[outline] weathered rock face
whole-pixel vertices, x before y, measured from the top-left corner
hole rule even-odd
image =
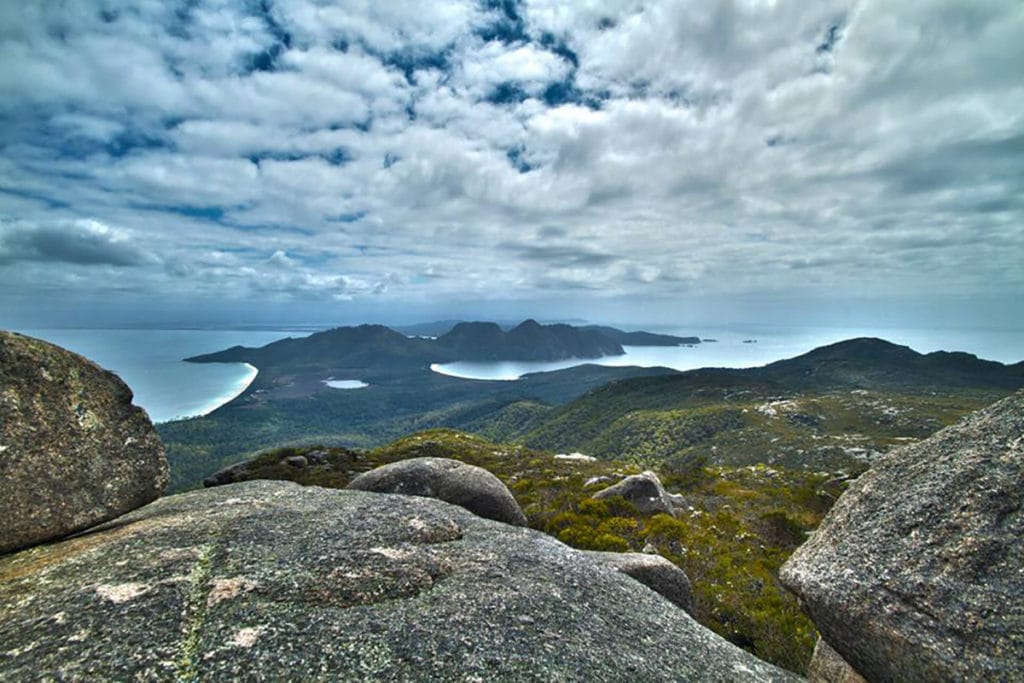
[[[865,679],[857,672],[823,639],[819,638],[816,644],[812,658],[807,670],[808,683],[867,683]]]
[[[658,513],[674,514],[674,503],[682,503],[681,497],[667,493],[656,474],[650,471],[646,471],[640,474],[628,476],[618,483],[596,493],[592,497],[596,499],[601,499],[616,496],[621,496],[634,505],[640,512],[649,514]]]
[[[660,555],[641,553],[624,553],[593,551],[581,551],[591,559],[605,563],[610,567],[636,580],[662,595],[671,602],[689,613],[693,612],[694,602],[691,584],[685,572],[680,568]]]
[[[485,469],[450,459],[425,457],[405,460],[385,465],[364,473],[352,480],[348,485],[347,489],[387,493],[394,493],[435,498],[464,508],[482,517],[520,526],[527,526],[527,519],[507,487],[496,477]]]
[[[0,330],[0,531],[0,553],[62,537],[112,518],[150,502],[161,494],[168,481],[168,467],[163,447],[145,411],[131,404],[132,393],[118,377],[77,355],[46,342]]]
[[[697,680],[797,680],[794,676],[762,662],[700,626],[685,613],[653,591],[539,532],[486,520],[454,506],[425,498],[303,487],[287,482],[253,481],[164,498],[88,534],[0,559],[0,679],[15,680],[56,677],[72,680],[231,680],[259,677],[265,680]]]
[[[1024,485],[1024,392],[1020,392],[916,444],[892,452],[851,485],[810,540],[798,549],[781,571],[782,581],[803,599],[824,639],[865,678],[874,681],[919,680],[1024,680],[1024,514],[1020,511]]]

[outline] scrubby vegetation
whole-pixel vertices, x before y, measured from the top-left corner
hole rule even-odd
[[[383,464],[412,457],[449,457],[490,470],[506,483],[527,515],[530,526],[580,549],[657,552],[683,568],[693,581],[698,621],[765,660],[803,673],[813,650],[815,632],[811,621],[802,613],[794,597],[777,584],[777,570],[793,550],[820,521],[843,485],[826,474],[770,468],[766,466],[732,467],[693,463],[681,469],[662,469],[660,477],[670,491],[683,494],[688,504],[673,515],[643,515],[624,499],[593,500],[591,495],[641,468],[630,462],[569,460],[517,444],[500,444],[453,430],[438,429],[411,435],[379,448],[365,451],[316,447],[288,448],[261,453],[249,466],[247,477],[282,479],[323,486],[342,487],[356,475]],[[288,463],[288,456],[307,455],[310,464],[302,468]]]
[[[535,448],[578,450],[601,458],[624,458],[649,465],[666,462],[674,466],[700,460],[723,465],[768,464],[791,468],[863,471],[872,457],[897,445],[925,437],[1001,397],[1005,392],[994,390],[949,390],[916,394],[858,389],[823,392],[781,392],[776,388],[727,386],[699,391],[670,377],[618,382],[595,391],[552,412],[540,424],[524,434],[512,436]]]

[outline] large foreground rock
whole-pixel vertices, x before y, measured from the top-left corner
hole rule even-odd
[[[435,498],[460,506],[482,517],[520,526],[527,526],[526,517],[504,483],[485,469],[448,458],[420,457],[391,463],[361,474],[348,484],[347,489],[386,493],[394,493]]]
[[[591,497],[595,499],[604,499],[614,496],[621,496],[635,506],[641,513],[650,514],[661,513],[674,514],[675,503],[681,502],[680,497],[668,493],[664,488],[657,475],[651,471],[646,471],[640,474],[627,476],[618,483],[596,493]]]
[[[132,405],[132,392],[116,375],[73,353],[43,341],[0,330],[0,553],[58,538],[89,527],[146,504],[161,495],[169,477],[163,447],[145,411]]]
[[[0,559],[0,679],[125,680],[578,680],[582,681],[797,680],[711,633],[657,593],[539,532],[483,519],[458,507],[427,498],[303,487],[287,482],[253,481],[167,497],[85,535]]]
[[[1018,393],[921,442],[892,452],[848,488],[812,538],[798,549],[783,568],[780,578],[804,600],[823,638],[864,677],[871,681],[1024,680],[1024,515],[1020,510],[1024,487],[1024,393]]]

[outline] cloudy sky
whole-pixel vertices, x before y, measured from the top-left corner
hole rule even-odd
[[[790,320],[1012,324],[1024,317],[1024,8],[1020,0],[858,2],[854,0],[610,1],[204,0],[44,0],[0,3],[0,327],[84,319],[103,321],[421,320],[448,316],[582,318],[607,321]]]

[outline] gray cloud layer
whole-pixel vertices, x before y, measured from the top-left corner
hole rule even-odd
[[[184,301],[231,301],[252,311],[269,302],[406,310],[445,301],[500,305],[562,300],[568,310],[606,301],[672,302],[681,298],[985,296],[1011,303],[1024,299],[1024,86],[1024,7],[1014,0],[977,3],[738,0],[730,2],[404,2],[331,4],[304,0],[141,3],[85,1],[56,6],[46,3],[5,3],[0,19],[0,289],[22,301],[110,295],[108,269],[116,269],[119,296],[174,296]]]

